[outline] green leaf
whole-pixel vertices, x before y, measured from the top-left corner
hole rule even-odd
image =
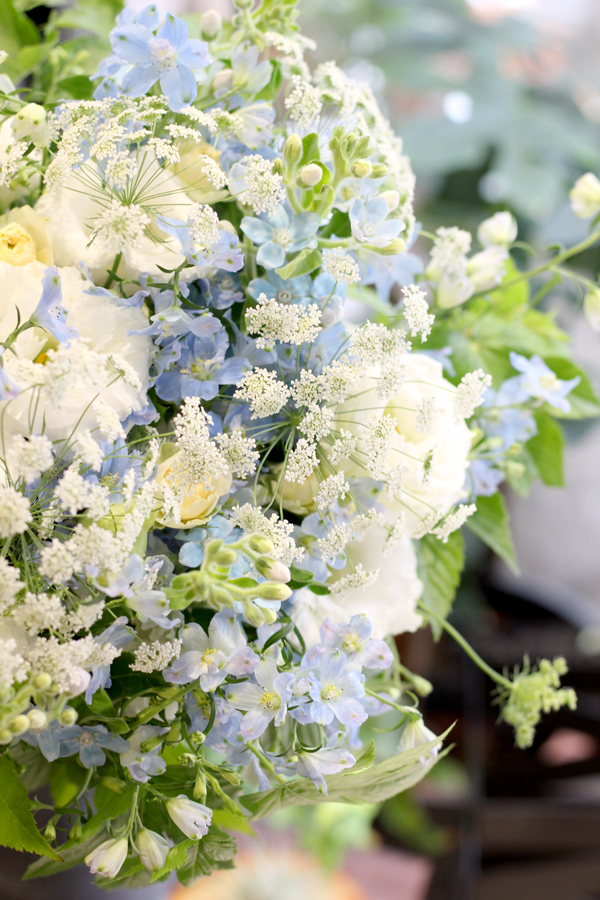
[[[125,888],[130,889],[148,886],[151,882],[151,874],[143,865],[138,857],[126,859],[121,869],[115,877],[111,878],[106,878],[100,875],[96,876],[95,884],[99,887],[109,891],[115,888]]]
[[[212,820],[213,824],[227,829],[241,832],[249,835],[255,837],[256,834],[249,824],[248,819],[242,814],[237,812],[232,809],[223,808],[214,810]]]
[[[19,59],[19,54],[22,48],[39,43],[39,32],[31,19],[22,13],[16,10],[10,0],[0,0],[0,49],[8,53],[8,57],[3,66],[3,71],[18,83],[31,70],[22,68]]]
[[[82,75],[74,75],[60,80],[57,84],[57,89],[62,92],[66,92],[75,99],[80,99],[84,100],[91,99],[94,87],[88,76]]]
[[[216,869],[228,869],[233,867],[233,861],[237,851],[236,840],[212,824],[206,835],[198,841],[186,840],[177,845],[169,852],[165,866],[154,874],[152,881],[160,880],[173,869],[177,869],[177,875],[180,882],[188,887],[201,877],[208,875]]]
[[[537,426],[537,434],[527,442],[527,448],[535,463],[540,476],[546,485],[560,487],[564,486],[564,468],[563,461],[564,437],[562,429],[553,416],[544,410],[540,409],[534,412],[534,416]]]
[[[311,133],[304,136],[302,140],[303,150],[302,155],[298,164],[298,168],[301,168],[311,162],[319,162],[320,160],[319,139],[317,133]]]
[[[322,262],[321,252],[317,249],[311,250],[307,248],[299,252],[295,258],[285,265],[274,270],[281,278],[286,279],[299,276],[310,273],[320,266]]]
[[[53,860],[62,859],[39,832],[34,818],[30,810],[30,802],[25,788],[19,780],[11,759],[7,756],[3,756],[0,760],[0,845],[41,855]]]
[[[307,586],[310,591],[317,595],[322,596],[330,594],[331,592],[330,588],[324,584],[310,582]]]
[[[327,778],[328,795],[321,794],[310,779],[298,779],[263,792],[247,795],[240,799],[257,820],[286,807],[312,805],[316,803],[336,802],[357,804],[381,802],[415,785],[429,772],[441,755],[427,758],[429,752],[447,736],[447,732],[435,740],[390,758],[361,772],[355,773],[353,769]]]
[[[120,795],[101,783],[96,790],[94,801],[96,812],[82,827],[82,839],[86,839],[100,829],[106,823],[129,812],[135,788],[130,784]]]
[[[424,605],[445,619],[450,613],[464,563],[464,546],[461,531],[451,533],[446,544],[429,534],[417,542],[418,562],[418,574],[423,584],[422,598]],[[438,639],[441,633],[440,627],[433,619],[430,623],[434,636]]]
[[[250,577],[239,577],[230,581],[230,583],[240,588],[245,589],[250,588],[254,588],[258,586],[258,582]]]
[[[292,564],[290,568],[291,577],[294,582],[305,583],[312,580],[314,577],[314,573],[308,570],[301,569]]]
[[[83,786],[87,773],[73,758],[66,760],[56,760],[50,768],[49,776],[52,796],[55,804],[59,807],[67,807]]]
[[[113,717],[114,715],[114,710],[112,702],[107,692],[103,689],[99,689],[93,695],[90,707],[93,713],[104,716]]]
[[[56,859],[60,861],[45,859],[39,859],[30,864],[23,876],[23,880],[28,880],[40,877],[44,877],[64,871],[82,863],[87,855],[109,837],[103,828],[83,842],[77,843],[70,841],[60,847],[61,856]]]
[[[531,485],[539,476],[536,465],[525,444],[520,454],[511,458],[511,462],[519,463],[522,467],[522,471],[516,474],[512,469],[506,469],[506,480],[509,486],[520,496],[527,497],[531,489]]]
[[[576,377],[580,377],[580,382],[569,394],[567,398],[572,406],[569,414],[557,409],[552,409],[552,414],[558,418],[579,419],[600,416],[600,402],[585,372],[569,360],[559,357],[545,356],[544,359],[546,363],[556,374],[562,380],[569,380]]]
[[[503,560],[515,574],[519,574],[519,570],[512,538],[510,533],[508,512],[502,494],[498,492],[491,496],[481,496],[477,498],[477,511],[465,521],[466,526],[473,532]]]

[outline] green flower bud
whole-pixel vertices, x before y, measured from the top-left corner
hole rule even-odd
[[[274,546],[271,540],[266,536],[258,534],[252,534],[247,539],[249,547],[254,551],[263,554],[267,554],[273,551]]]
[[[313,187],[322,181],[323,176],[323,172],[320,166],[314,162],[303,167],[298,174],[298,183],[303,187]]]
[[[234,3],[237,8],[241,10],[246,10],[251,8],[253,0],[234,0]]]
[[[40,730],[47,724],[48,718],[46,714],[42,709],[34,708],[27,713],[27,717],[29,721],[29,727],[34,730]]]
[[[282,601],[286,600],[291,596],[292,591],[286,584],[270,582],[265,582],[258,585],[256,592],[260,599]]]
[[[80,840],[82,833],[82,826],[80,821],[77,821],[71,829],[69,835],[69,839],[76,841]]]
[[[216,10],[211,9],[204,12],[200,19],[200,28],[202,36],[205,40],[212,40],[218,35],[222,27],[222,15]]]
[[[61,713],[59,717],[59,722],[63,725],[67,726],[72,725],[76,723],[78,717],[78,713],[74,709],[70,707],[66,707]]]
[[[272,166],[272,170],[274,174],[285,175],[285,164],[283,160],[278,157],[273,162]]]
[[[217,72],[212,81],[212,87],[214,91],[224,90],[225,91],[229,91],[233,87],[234,79],[234,71],[230,68],[225,68]]]
[[[266,578],[272,581],[286,583],[290,581],[291,575],[289,568],[279,561],[266,557],[259,557],[254,564],[257,571]]]
[[[242,782],[242,778],[238,773],[221,770],[220,774],[229,783],[234,786],[238,786]]]
[[[254,602],[249,601],[244,604],[244,615],[249,624],[256,628],[268,623],[265,614],[267,610],[257,606]]]
[[[144,753],[148,753],[157,747],[162,744],[165,739],[163,735],[156,735],[156,736],[145,741],[140,744],[140,748]]]
[[[34,677],[33,681],[33,685],[36,690],[47,691],[50,687],[52,683],[52,679],[50,675],[46,673],[40,673]]]
[[[231,567],[235,562],[237,557],[235,550],[223,547],[213,557],[215,563],[221,566]]]
[[[205,740],[205,733],[198,731],[196,731],[190,734],[190,739],[192,743],[200,747],[204,744]]]
[[[402,253],[406,248],[406,242],[401,238],[394,238],[387,247],[380,248],[372,247],[373,250],[381,255],[388,256],[393,256]]]
[[[197,800],[204,800],[207,793],[206,777],[202,769],[198,769],[193,790],[193,797]]]
[[[294,166],[300,159],[302,155],[302,148],[303,150],[302,140],[298,134],[294,133],[287,138],[284,147],[284,158],[287,163]]]
[[[384,164],[373,164],[373,169],[371,177],[374,178],[379,178],[383,177],[388,174],[389,168]]]
[[[14,739],[14,734],[8,729],[0,729],[0,745],[5,745],[10,743]]]
[[[359,178],[369,177],[373,171],[373,164],[367,159],[361,159],[356,159],[351,168],[352,174]]]
[[[274,624],[277,619],[277,614],[275,610],[270,608],[265,608],[261,611],[263,612],[263,617],[265,624],[270,625]]]
[[[30,725],[29,718],[25,715],[19,715],[12,719],[9,725],[9,729],[12,733],[16,735],[21,734],[28,730]]]
[[[47,824],[44,832],[44,836],[47,841],[54,841],[56,838],[56,829],[51,819]]]

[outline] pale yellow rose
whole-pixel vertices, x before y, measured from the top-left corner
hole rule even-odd
[[[180,161],[171,166],[171,170],[181,181],[187,194],[192,201],[202,203],[215,203],[227,196],[229,191],[216,189],[203,172],[203,166],[202,157],[208,156],[218,164],[222,153],[204,141],[199,144],[188,142],[182,142],[177,145],[180,155]]]
[[[231,471],[213,478],[209,477],[205,482],[198,484],[186,494],[181,505],[180,516],[180,521],[176,521],[173,517],[165,517],[162,511],[157,515],[156,524],[162,527],[168,527],[180,529],[188,529],[205,524],[213,513],[220,497],[228,493],[231,487],[232,479]],[[179,464],[183,453],[179,451],[159,464],[155,480],[159,486],[163,485],[176,490],[180,482]]]
[[[275,506],[279,505],[280,499],[283,509],[297,515],[306,515],[316,510],[315,499],[319,490],[320,481],[314,473],[300,483],[286,481],[280,478],[281,474],[281,464],[273,467],[272,472],[267,484],[270,495],[275,494],[276,501]]]
[[[47,225],[47,219],[41,217],[29,206],[24,206],[12,210],[0,218],[0,262],[5,262],[15,266],[23,266],[35,261],[41,262],[44,266],[50,266],[54,263],[52,248]]]

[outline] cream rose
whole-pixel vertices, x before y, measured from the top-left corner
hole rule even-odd
[[[23,266],[36,260],[46,266],[50,266],[54,262],[51,243],[48,231],[47,220],[38,215],[30,206],[24,206],[12,210],[4,216],[0,217],[0,262],[5,262],[15,266]]]
[[[208,157],[218,163],[222,153],[204,141],[199,144],[188,142],[179,142],[178,147],[180,155],[180,161],[171,166],[171,170],[179,179],[183,185],[188,195],[194,202],[205,203],[214,203],[228,196],[228,190],[217,190],[204,173],[204,164],[203,157]]]
[[[98,413],[93,401],[96,397],[109,407],[121,422],[132,412],[141,410],[147,403],[148,374],[153,348],[151,337],[130,335],[130,331],[144,328],[148,323],[141,309],[120,306],[116,299],[94,296],[85,292],[89,284],[76,268],[63,268],[59,270],[62,288],[62,306],[67,312],[67,325],[76,329],[81,339],[91,351],[106,355],[105,372],[91,394],[89,385],[83,385],[75,379],[69,384],[59,406],[55,406],[49,400],[37,402],[34,421],[30,424],[32,391],[27,389],[14,399],[1,403],[4,433],[28,434],[32,431],[39,432],[45,423],[45,434],[52,440],[68,438],[74,430],[95,429],[98,423]],[[5,341],[18,324],[17,309],[22,323],[32,315],[40,299],[45,266],[36,261],[19,267],[0,262],[0,341]],[[42,365],[48,360],[47,352],[58,347],[56,339],[42,328],[34,327],[23,331],[2,358],[5,371],[19,384],[23,362]],[[108,357],[109,353],[118,355],[130,365],[138,377],[141,387],[135,388],[120,376]]]
[[[456,420],[454,412],[455,387],[444,378],[441,363],[423,354],[409,353],[407,360],[406,380],[400,391],[384,405],[377,397],[374,379],[367,377],[355,387],[354,396],[336,409],[336,428],[350,431],[358,436],[356,461],[345,459],[338,466],[350,475],[360,476],[368,474],[359,461],[367,459],[363,430],[371,416],[391,415],[395,425],[386,465],[391,468],[401,463],[405,466],[401,496],[388,501],[385,491],[380,499],[387,507],[390,521],[394,521],[400,513],[405,512],[408,530],[415,531],[431,511],[436,510],[441,518],[457,501],[464,497],[463,488],[473,434],[462,419]],[[435,402],[435,408],[430,429],[419,431],[416,410],[425,402]]]
[[[377,583],[363,591],[356,591],[346,596],[333,594],[318,597],[306,588],[296,594],[297,600],[293,609],[292,616],[308,645],[319,640],[318,630],[324,618],[329,615],[334,623],[348,622],[352,615],[364,613],[372,623],[374,639],[417,630],[421,624],[421,617],[416,611],[416,604],[421,595],[423,586],[417,575],[416,555],[411,541],[407,536],[396,544],[387,556],[382,555],[386,533],[380,528],[371,528],[361,541],[351,541],[346,549],[353,566],[361,564],[365,570],[380,569]],[[352,571],[348,566],[347,570],[336,570],[332,576],[332,582]]]
[[[208,476],[205,482],[196,485],[184,494],[179,512],[179,520],[160,511],[155,522],[160,526],[181,529],[187,529],[205,524],[211,516],[217,505],[219,498],[227,494],[231,488],[232,478],[231,471],[224,474],[219,474],[213,478]],[[181,481],[180,466],[183,455],[179,450],[174,454],[159,464],[155,479],[161,495],[163,487],[178,494]]]

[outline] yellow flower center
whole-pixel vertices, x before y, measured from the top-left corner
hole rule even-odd
[[[264,707],[271,710],[276,708],[280,705],[277,698],[275,694],[265,691],[261,699],[261,701]]]
[[[207,665],[211,665],[214,656],[217,652],[216,648],[209,648],[202,654],[202,661],[206,663]]]
[[[0,229],[0,261],[8,263],[15,266],[23,266],[36,260],[37,248],[35,242],[27,231],[15,222],[11,222]]]
[[[342,693],[341,689],[330,683],[322,688],[321,696],[324,701],[330,701],[335,699]]]

